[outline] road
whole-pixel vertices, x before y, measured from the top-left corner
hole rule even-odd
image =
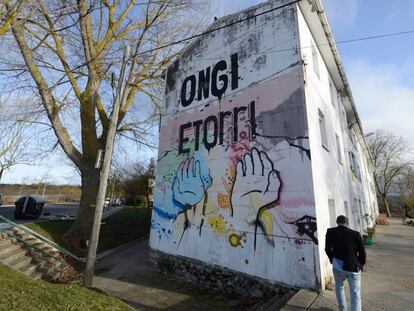
[[[43,209],[41,217],[49,215],[51,216],[64,215],[71,216],[75,217],[79,208],[79,204],[77,202],[72,204],[46,204]],[[14,211],[14,206],[10,205],[6,205],[4,206],[0,206],[0,214],[5,217],[15,222],[13,215]],[[16,223],[25,223],[32,222],[32,220],[20,220]]]

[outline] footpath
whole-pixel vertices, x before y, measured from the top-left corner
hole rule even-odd
[[[367,264],[362,275],[362,310],[367,311],[378,311],[382,310],[391,311],[395,310],[402,311],[414,310],[414,227],[403,225],[401,218],[391,218],[389,226],[377,226],[373,246],[366,246],[367,254]],[[338,310],[334,291],[325,291],[319,294],[306,290],[300,290],[287,304],[282,310],[286,311],[307,310],[319,311]],[[346,288],[347,299],[349,307],[349,290],[347,285]]]
[[[171,275],[160,273],[148,260],[148,238],[130,244],[126,247],[99,260],[96,267],[97,271],[93,286],[98,288],[113,296],[117,297],[140,310],[195,311],[207,311],[242,310],[243,303],[239,300],[227,297],[217,291],[207,290],[180,280]],[[362,310],[367,311],[394,310],[403,311],[414,310],[414,227],[403,225],[400,218],[390,219],[390,226],[377,226],[376,234],[373,246],[367,246],[367,264],[362,275]],[[292,311],[307,310],[318,311],[338,310],[334,291],[325,291],[319,294],[308,290],[301,290],[293,296],[281,310],[286,311]],[[273,305],[266,310],[278,310],[277,306]],[[349,290],[346,285],[346,294],[349,302]]]
[[[96,275],[94,278],[93,286],[102,290],[110,295],[120,299],[139,310],[152,311],[162,310],[169,311],[221,311],[239,309],[238,307],[242,301],[230,298],[217,291],[205,289],[176,278],[172,275],[164,274],[158,271],[148,260],[149,254],[148,238],[132,243],[123,249],[106,256],[98,261],[96,267]]]

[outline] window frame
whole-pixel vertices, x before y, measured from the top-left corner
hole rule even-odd
[[[326,125],[326,120],[325,116],[321,110],[319,108],[318,110],[318,117],[320,133],[321,137],[321,141],[322,147],[326,149],[329,153],[328,141]]]
[[[337,150],[338,161],[342,166],[343,164],[342,149],[340,143],[339,135],[336,132],[335,134],[335,138]]]
[[[316,45],[314,41],[311,41],[311,47],[312,59],[312,63],[313,69],[315,73],[319,80],[321,79],[320,75],[320,71],[318,50]]]

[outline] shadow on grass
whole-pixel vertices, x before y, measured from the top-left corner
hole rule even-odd
[[[35,223],[31,223],[26,225],[25,226],[41,235],[46,238],[56,243],[66,249],[76,254],[76,250],[63,238],[64,233],[66,233],[73,224],[75,220],[47,220],[45,221],[40,221]]]
[[[140,207],[126,207],[102,221],[101,225],[98,249],[98,253],[103,252],[141,237],[149,234],[151,214],[149,209]],[[28,226],[27,227],[48,239],[58,244],[78,256],[82,255],[74,248],[63,237],[73,224],[75,220],[47,220],[25,225]]]

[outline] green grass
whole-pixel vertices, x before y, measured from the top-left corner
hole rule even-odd
[[[98,253],[103,252],[110,249],[136,239],[146,235],[149,233],[151,214],[147,208],[136,207],[125,207],[119,212],[103,220],[101,225],[99,242],[98,247]],[[77,255],[82,255],[77,253],[75,249],[65,240],[63,238],[64,233],[72,226],[74,220],[48,220],[25,225],[30,229],[53,241]]]
[[[0,264],[0,310],[23,310],[27,311],[34,310],[134,310],[119,300],[108,296],[104,293],[98,290],[92,289],[87,289],[78,285],[73,285],[51,284],[40,280],[38,281],[33,280],[15,271],[4,265]]]

